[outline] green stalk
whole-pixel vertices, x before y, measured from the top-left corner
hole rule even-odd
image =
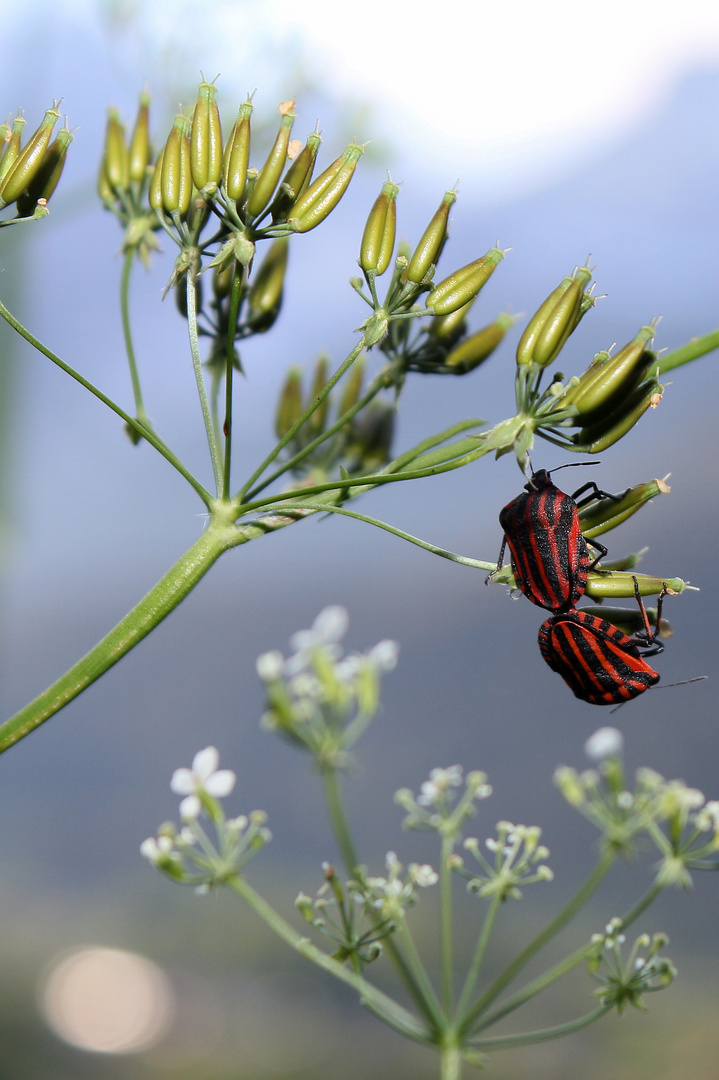
[[[222,492],[223,500],[228,501],[230,497],[232,429],[234,358],[234,338],[242,291],[243,275],[235,264],[232,280],[232,287],[226,349],[225,382],[225,416],[223,428],[225,441]]]
[[[494,981],[461,1021],[461,1031],[467,1032],[488,1007],[531,959],[546,944],[569,922],[586,903],[606,875],[616,857],[616,851],[608,846],[602,853],[596,865],[576,894],[547,925],[517,956]]]
[[[242,502],[252,486],[299,430],[322,403],[345,372],[357,358],[364,347],[364,335],[355,347],[332,376],[322,390],[302,415],[289,429],[283,437],[243,485],[236,497],[236,502]],[[261,502],[255,505],[266,505]]]
[[[0,726],[0,754],[16,743],[65,706],[118,661],[151,631],[186,597],[224,551],[242,541],[242,534],[229,522],[213,520],[205,531],[172,568],[112,630],[80,660],[46,690],[12,717]]]
[[[29,332],[9,311],[0,301],[0,316],[39,352],[50,360],[121,418],[124,422],[158,451],[187,481],[197,493],[208,508],[212,502],[212,496],[195,478],[152,429],[144,426],[120,407],[74,369],[63,361]]]
[[[227,884],[260,918],[269,928],[296,951],[358,992],[364,1005],[388,1025],[406,1037],[425,1044],[432,1042],[429,1030],[410,1013],[387,995],[313,945],[307,938],[300,935],[241,877],[233,877]]]
[[[191,266],[187,268],[186,276],[187,312],[188,329],[193,367],[212,464],[217,494],[219,498],[223,488],[222,461],[217,438],[211,415],[199,352],[196,303],[196,286]]]
[[[660,375],[701,357],[719,347],[719,327],[709,333],[697,338],[693,339],[685,345],[664,355],[659,357],[657,365]]]
[[[472,960],[470,964],[457,1008],[457,1013],[460,1017],[465,1014],[479,974],[491,933],[501,901],[500,892],[495,892],[482,924],[481,930]]]
[[[359,862],[347,820],[341,793],[338,770],[332,767],[323,769],[322,774],[326,799],[331,825],[339,848],[346,871],[350,877],[356,875]]]
[[[606,1015],[613,1007],[613,1003],[606,1003],[577,1019],[557,1026],[519,1034],[476,1040],[472,1040],[471,1046],[480,1050],[491,1049],[506,1049],[543,1042],[562,1037],[580,1030]]]
[[[454,1045],[440,1047],[441,1057],[441,1065],[440,1080],[461,1080],[462,1070],[462,1060],[460,1048]]]
[[[453,1005],[453,937],[452,914],[452,873],[449,861],[454,849],[454,837],[443,835],[441,841],[440,870],[440,931],[441,953],[441,983],[442,1005],[445,1017],[449,1019],[452,1013]]]
[[[145,427],[152,427],[144,407],[132,336],[129,306],[129,285],[136,252],[132,247],[126,251],[123,266],[121,281],[121,312],[123,332],[130,373],[135,405],[136,418]]]

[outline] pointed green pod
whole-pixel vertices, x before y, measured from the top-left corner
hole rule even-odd
[[[651,379],[636,388],[612,415],[591,426],[583,428],[573,436],[572,441],[577,449],[589,453],[600,453],[619,440],[634,426],[649,407],[656,408],[661,400],[664,388],[656,379]]]
[[[504,252],[495,246],[485,255],[456,271],[433,288],[427,297],[425,306],[435,315],[446,315],[458,309],[473,299],[488,280],[504,256]]]
[[[576,273],[570,284],[550,310],[544,323],[537,333],[532,354],[532,364],[543,368],[554,360],[581,319],[583,303],[585,299],[585,287],[592,278],[589,269],[583,268]]]
[[[280,126],[273,145],[263,166],[260,171],[246,204],[246,211],[250,219],[255,219],[265,210],[271,200],[286,164],[289,140],[295,117],[294,110],[295,100],[289,100],[282,103],[279,107],[281,118]]]
[[[104,169],[107,180],[114,192],[125,191],[129,185],[129,157],[124,128],[117,109],[111,108],[108,113],[105,135],[104,156]]]
[[[321,356],[316,361],[313,381],[310,393],[310,399],[304,407],[309,407],[325,387],[328,379],[328,361],[326,356]],[[329,404],[329,395],[327,395],[309,418],[307,422],[307,428],[313,437],[317,436],[324,430]]]
[[[229,199],[236,202],[240,200],[246,187],[250,151],[251,131],[250,118],[254,107],[249,97],[240,107],[238,115],[224,149],[222,169],[222,186],[225,196]]]
[[[350,144],[345,150],[316,180],[311,183],[295,202],[288,215],[288,224],[297,232],[307,232],[321,223],[337,205],[345,192],[353,176],[358,161],[365,149],[357,144]]]
[[[251,284],[248,301],[249,305],[248,322],[252,329],[261,333],[273,325],[280,311],[289,249],[289,237],[281,237],[274,240],[263,260]]]
[[[466,318],[476,300],[476,295],[468,302],[449,314],[442,316],[436,316],[431,320],[427,329],[430,336],[433,340],[449,348],[458,340],[466,329]]]
[[[181,216],[185,215],[189,208],[192,192],[192,177],[190,159],[190,135],[191,125],[189,119],[182,114],[178,114],[175,119],[164,149],[161,171],[161,185],[162,207],[167,214],[177,213]]]
[[[151,208],[156,211],[163,209],[162,190],[162,172],[165,149],[163,147],[158,154],[150,181],[148,192],[148,198]]]
[[[466,373],[473,370],[483,363],[494,351],[502,341],[507,331],[515,323],[515,317],[505,313],[499,315],[496,320],[468,337],[457,345],[448,354],[443,362],[445,366],[452,368],[458,373]]]
[[[538,343],[542,338],[550,322],[562,303],[567,292],[573,290],[572,302],[570,306],[576,317],[581,306],[583,289],[591,280],[591,273],[586,266],[576,271],[574,276],[565,277],[540,306],[528,323],[520,339],[517,349],[517,365],[523,366],[536,362],[535,353]],[[573,283],[579,281],[583,284],[578,298],[577,287]]]
[[[220,115],[216,100],[217,86],[203,80],[198,90],[198,96],[194,107],[190,135],[190,163],[193,182],[198,191],[202,191],[209,185],[219,185],[222,173],[223,148]]]
[[[363,383],[365,364],[364,356],[360,356],[352,365],[351,369],[346,374],[343,381],[343,387],[338,410],[338,416],[342,416],[354,406],[359,399]]]
[[[610,415],[620,404],[643,380],[657,360],[656,355],[646,348],[654,336],[655,322],[640,328],[633,339],[604,364],[590,367],[580,379],[571,401],[576,410],[579,421],[586,426],[600,420],[605,415]]]
[[[629,489],[620,499],[601,498],[579,509],[580,528],[585,538],[590,539],[609,531],[625,521],[657,495],[669,493],[670,489],[664,480],[654,479]]]
[[[393,253],[396,233],[396,198],[399,192],[399,187],[391,181],[387,181],[384,185],[369,214],[362,237],[360,249],[359,265],[365,273],[372,271],[378,276],[383,274],[388,267]]]
[[[275,420],[275,430],[279,439],[283,438],[300,417],[303,411],[301,379],[301,370],[293,366],[288,373],[279,400]]]
[[[0,181],[3,179],[13,165],[20,153],[22,132],[26,124],[24,117],[19,113],[13,121],[9,136],[5,137],[4,147],[2,157],[0,161]]]
[[[305,144],[290,165],[281,183],[278,191],[270,207],[273,223],[284,219],[294,203],[310,184],[318,151],[321,144],[320,132],[316,130],[309,135]]]
[[[686,583],[680,578],[664,578],[634,573],[617,572],[603,573],[589,573],[587,582],[586,595],[594,599],[605,598],[629,598],[635,596],[634,578],[636,579],[640,595],[656,595],[661,593],[666,585],[667,594],[672,595],[681,593],[686,587]]]
[[[65,126],[59,131],[57,136],[48,148],[37,173],[26,190],[17,200],[17,208],[19,216],[30,216],[41,200],[48,201],[56,188],[61,176],[64,166],[68,147],[73,140],[73,133]]]
[[[451,207],[457,199],[457,192],[453,189],[445,192],[439,207],[424,232],[416,248],[411,257],[407,271],[407,280],[417,284],[422,282],[432,266],[436,265],[447,237],[448,216]]]
[[[139,95],[139,108],[128,151],[128,171],[130,181],[142,185],[147,178],[147,172],[152,156],[149,128],[149,111],[150,95],[146,91]]]
[[[60,115],[56,104],[47,110],[40,124],[18,156],[0,184],[0,200],[3,205],[8,205],[16,200],[30,184],[40,167],[51,139],[54,127]]]

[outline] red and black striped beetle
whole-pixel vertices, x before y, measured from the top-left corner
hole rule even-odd
[[[540,627],[538,638],[541,653],[548,665],[561,676],[578,698],[596,705],[617,705],[638,696],[659,681],[660,675],[651,668],[645,658],[662,652],[664,647],[656,638],[659,629],[653,633],[635,580],[635,593],[644,621],[644,629],[631,637],[606,620],[578,609],[550,616]],[[666,586],[657,602],[657,629],[661,624],[661,609]]]
[[[517,586],[534,604],[556,613],[568,612],[585,592],[588,574],[600,559],[607,554],[607,549],[595,540],[586,540],[582,532],[577,508],[604,496],[617,500],[622,497],[601,491],[593,481],[583,485],[571,496],[560,490],[550,479],[550,471],[540,470],[532,475],[523,492],[502,509],[499,518],[504,534],[496,569],[501,569],[506,545],[510,547],[512,567]],[[588,548],[589,543],[599,552],[592,561]],[[588,490],[589,495],[577,502],[577,498]]]

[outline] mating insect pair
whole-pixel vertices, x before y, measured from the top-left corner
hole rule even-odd
[[[541,653],[548,665],[564,679],[577,697],[597,705],[616,705],[637,696],[659,681],[660,677],[644,658],[664,650],[651,628],[635,577],[634,588],[644,627],[631,637],[611,623],[588,612],[576,610],[574,606],[586,590],[588,574],[608,550],[594,540],[586,540],[581,531],[579,508],[597,499],[608,498],[618,502],[623,498],[602,491],[591,481],[570,496],[552,484],[549,471],[541,470],[533,474],[524,492],[503,508],[499,516],[504,535],[497,566],[501,568],[506,544],[510,549],[514,576],[518,587],[533,603],[554,613],[541,626],[538,639]],[[658,600],[656,626],[661,626],[661,608],[666,586]],[[587,545],[592,545],[598,553],[593,561]]]

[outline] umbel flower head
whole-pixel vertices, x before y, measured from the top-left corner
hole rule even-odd
[[[180,815],[183,820],[193,820],[198,817],[208,796],[214,800],[227,796],[233,791],[237,776],[230,770],[218,770],[219,754],[215,747],[209,746],[195,755],[190,769],[180,768],[173,773],[170,785],[172,792],[185,796],[180,805]]]

